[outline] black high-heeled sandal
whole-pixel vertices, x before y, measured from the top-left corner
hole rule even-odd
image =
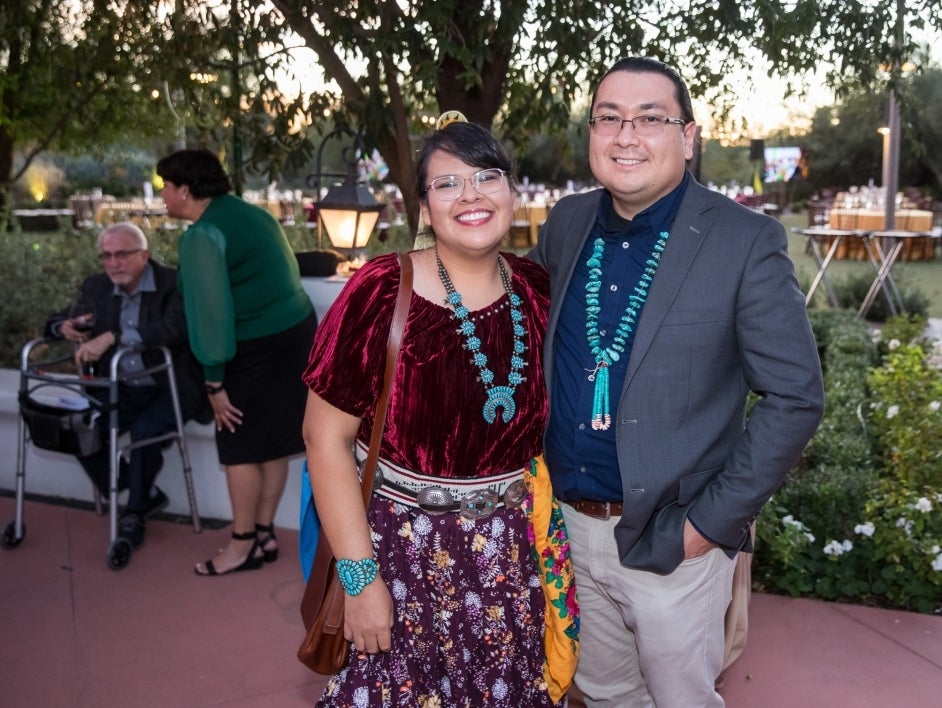
[[[263,563],[263,556],[256,556],[256,550],[260,547],[256,530],[250,532],[238,533],[232,532],[231,537],[235,540],[254,540],[247,557],[242,563],[229,570],[222,572],[217,571],[215,567],[212,558],[204,563],[205,572],[200,572],[200,563],[194,567],[195,574],[202,576],[215,576],[228,574],[241,571],[258,569],[262,567]]]
[[[275,533],[274,524],[264,525],[256,523],[255,528],[257,533],[263,533],[266,535],[258,537],[258,546],[262,551],[263,555],[261,557],[265,563],[270,563],[276,561],[279,555],[279,550],[277,547],[268,551],[263,546],[272,541],[277,542],[277,538]]]

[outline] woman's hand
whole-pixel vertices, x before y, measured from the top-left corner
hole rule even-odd
[[[230,433],[234,433],[237,425],[241,425],[242,421],[242,411],[234,406],[231,402],[225,389],[221,389],[216,393],[208,393],[208,398],[213,409],[215,422],[217,431],[221,431],[225,427]]]
[[[391,629],[393,621],[393,609],[391,595],[381,577],[377,576],[360,594],[354,597],[349,595],[345,598],[344,615],[344,637],[355,645],[357,649],[372,654],[391,651]]]

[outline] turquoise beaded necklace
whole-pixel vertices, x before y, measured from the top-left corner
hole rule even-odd
[[[519,308],[522,302],[519,296],[513,291],[510,276],[500,256],[498,256],[498,264],[502,283],[510,304],[510,313],[513,329],[513,350],[510,361],[511,365],[507,386],[494,386],[494,373],[488,367],[488,357],[480,350],[481,340],[475,335],[476,327],[469,315],[469,310],[462,303],[462,296],[456,290],[436,250],[435,254],[439,277],[447,293],[446,302],[454,307],[454,316],[460,323],[457,332],[465,337],[464,348],[472,352],[472,362],[479,370],[478,380],[484,384],[487,397],[483,409],[483,417],[488,424],[495,422],[497,409],[502,407],[501,418],[506,424],[515,416],[516,406],[513,396],[516,386],[527,379],[519,373],[527,364],[522,355],[526,348],[522,340],[527,331],[522,324],[524,317]]]
[[[602,256],[605,244],[602,238],[595,239],[592,253],[586,262],[589,272],[589,279],[586,285],[586,325],[588,344],[596,365],[594,369],[589,369],[590,374],[587,380],[595,382],[591,426],[595,430],[608,430],[611,424],[609,381],[609,366],[620,359],[641,310],[647,298],[648,291],[669,235],[668,231],[662,231],[653,248],[652,256],[646,262],[645,269],[634,288],[611,343],[607,348],[602,347],[599,325]]]

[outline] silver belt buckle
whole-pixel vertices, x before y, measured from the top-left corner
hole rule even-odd
[[[375,492],[381,488],[384,484],[385,480],[382,470],[379,465],[377,465],[374,472],[372,487],[371,491]]]
[[[508,486],[503,495],[503,501],[505,505],[510,508],[516,508],[521,506],[527,497],[527,491],[525,482],[520,478]]]
[[[454,503],[454,499],[450,492],[438,486],[431,486],[423,489],[416,495],[416,505],[428,513],[436,515],[446,513]]]
[[[385,480],[381,465],[377,464],[374,470],[374,474],[372,483],[371,492],[375,492],[383,486]],[[363,476],[363,471],[367,460],[358,460],[355,458],[357,465],[357,474],[359,479],[362,480]]]
[[[499,499],[497,493],[491,489],[482,489],[465,495],[462,499],[460,505],[460,516],[465,519],[472,520],[485,518],[493,514],[496,509]]]

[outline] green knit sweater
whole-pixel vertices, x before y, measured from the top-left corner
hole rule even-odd
[[[234,357],[238,341],[271,335],[288,329],[302,321],[312,310],[310,299],[301,287],[297,262],[280,225],[269,212],[232,195],[223,195],[213,198],[200,218],[185,231],[179,243],[178,287],[183,295],[191,349],[203,365],[206,381],[222,381],[226,362]]]

